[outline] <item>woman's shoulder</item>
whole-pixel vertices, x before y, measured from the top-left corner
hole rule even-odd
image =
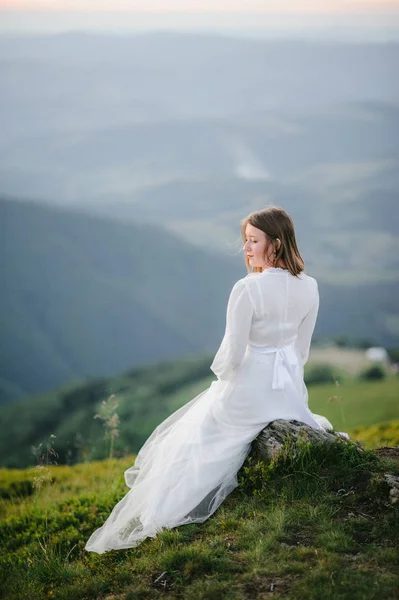
[[[232,293],[236,293],[245,290],[250,294],[254,286],[256,278],[257,273],[249,273],[242,277],[235,282],[232,287]]]
[[[250,299],[252,304],[255,305],[255,298],[261,293],[258,289],[258,287],[260,291],[259,284],[259,273],[251,273],[253,272],[247,274],[235,282],[232,291],[233,294],[237,295],[237,294],[241,295],[243,293],[247,295]]]
[[[250,273],[245,276],[244,276],[237,280],[235,282],[233,285],[233,289],[237,289],[244,288],[248,285],[248,280],[250,275],[254,275],[251,273]]]
[[[308,279],[314,287],[318,287],[318,283],[315,277],[309,276],[311,275],[306,274],[307,281]]]
[[[258,272],[249,272],[243,277],[237,281],[237,283],[241,282],[240,285],[247,286],[252,286],[252,287],[257,284],[256,283],[260,281],[260,275],[262,275]]]
[[[313,297],[318,300],[319,298],[319,290],[318,283],[315,277],[313,277],[307,274],[303,271],[299,276],[302,280],[306,281],[306,287],[308,291],[309,294]]]
[[[236,281],[233,286],[235,288],[241,288],[249,286],[252,287],[256,286],[261,280],[265,280],[265,277],[261,277],[265,273],[255,272],[250,272]],[[303,270],[296,278],[309,281],[312,285],[317,286],[317,280],[313,277],[309,275]],[[275,280],[272,278],[273,282]],[[269,271],[272,273],[272,270]]]
[[[301,279],[307,280],[313,284],[313,285],[317,285],[317,281],[316,278],[308,274],[304,271],[303,271],[297,276]]]

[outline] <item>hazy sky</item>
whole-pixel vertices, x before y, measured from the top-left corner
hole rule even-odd
[[[208,11],[212,12],[221,11],[231,12],[235,11],[250,12],[273,12],[304,13],[308,12],[321,13],[337,12],[378,11],[378,12],[399,7],[399,0],[0,0],[0,9],[15,10],[49,10],[78,11],[82,10],[101,11],[154,11],[158,12],[175,11]]]
[[[154,31],[202,32],[250,37],[312,37],[320,39],[336,39],[356,41],[382,41],[399,40],[399,0],[97,0],[0,0],[0,34],[54,34],[73,31],[120,34]]]

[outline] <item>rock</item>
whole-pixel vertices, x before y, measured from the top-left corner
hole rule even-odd
[[[343,437],[328,431],[324,431],[317,430],[299,421],[278,419],[270,423],[264,428],[253,442],[252,447],[252,451],[258,460],[261,460],[267,463],[274,459],[282,447],[287,436],[289,435],[294,445],[299,440],[315,444],[318,443],[330,444],[334,443],[339,439],[344,441]],[[359,445],[359,451],[363,451]]]
[[[399,502],[399,477],[389,474],[384,474],[384,478],[389,487],[389,497],[391,504],[395,504]]]

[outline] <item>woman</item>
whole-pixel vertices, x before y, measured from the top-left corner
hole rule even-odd
[[[101,553],[114,549],[132,548],[148,537],[155,537],[159,531],[194,522],[202,522],[210,517],[226,497],[238,485],[237,474],[251,448],[251,442],[268,423],[276,419],[297,419],[316,429],[332,429],[331,423],[323,417],[311,413],[308,407],[307,391],[303,378],[303,367],[307,360],[319,305],[317,281],[304,273],[304,263],[298,249],[291,217],[282,208],[270,207],[250,214],[241,223],[248,274],[236,282],[231,291],[228,303],[225,334],[210,368],[218,378],[208,388],[171,415],[155,429],[138,453],[134,465],[124,472],[125,480],[130,490],[114,508],[105,523],[91,535],[85,546],[86,550]]]

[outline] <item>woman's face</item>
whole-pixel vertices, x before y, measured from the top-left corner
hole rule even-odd
[[[244,252],[248,256],[251,267],[259,267],[264,268],[272,264],[273,248],[269,247],[268,257],[269,263],[264,257],[265,250],[267,246],[267,241],[265,233],[261,230],[248,223],[246,226],[245,231],[246,241],[243,247]]]

